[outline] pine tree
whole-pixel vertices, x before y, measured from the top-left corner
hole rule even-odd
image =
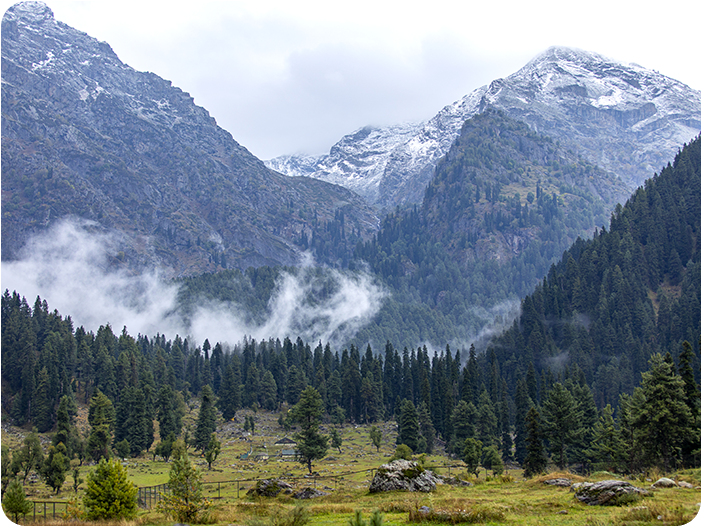
[[[324,412],[324,406],[321,397],[315,388],[308,386],[300,395],[299,402],[292,408],[292,416],[302,429],[294,435],[299,453],[298,458],[300,464],[307,465],[310,475],[312,472],[312,464],[314,460],[321,459],[327,454],[329,437],[320,433],[319,428],[321,418]]]
[[[571,393],[560,383],[556,383],[549,392],[543,404],[543,427],[544,433],[549,442],[551,450],[555,457],[557,465],[562,469],[566,467],[568,460],[568,451],[580,438],[583,432],[582,425],[582,412],[578,407]]]
[[[400,405],[400,413],[398,419],[398,429],[397,444],[405,444],[413,451],[417,451],[419,436],[419,418],[418,413],[412,401],[405,399]]]
[[[616,428],[613,416],[613,411],[609,403],[601,412],[599,417],[593,428],[592,440],[590,446],[586,451],[586,455],[598,463],[607,463],[607,470],[615,471],[617,460],[622,458],[624,447],[619,434]]]
[[[465,439],[463,444],[462,459],[467,466],[466,471],[477,475],[482,451],[482,442],[473,437],[470,437]]]
[[[91,520],[132,519],[137,513],[137,487],[128,480],[127,469],[123,467],[117,459],[109,460],[102,458],[95,469],[89,472],[86,478],[86,488],[83,500],[87,518]]]
[[[221,450],[221,442],[217,440],[216,434],[214,431],[211,435],[210,440],[204,452],[204,456],[208,464],[208,470],[212,470],[212,465],[217,458]]]
[[[193,467],[186,452],[184,442],[180,439],[175,442],[173,450],[173,457],[169,473],[168,492],[163,494],[158,504],[158,509],[174,519],[178,523],[190,525],[200,523],[207,523],[209,510],[211,503],[203,495],[202,480],[200,472]]]
[[[341,446],[343,442],[343,441],[339,432],[337,428],[333,428],[330,435],[331,441],[331,447],[333,448],[337,448],[339,452],[340,454],[341,452]]]
[[[182,425],[182,416],[177,405],[175,393],[170,385],[164,385],[159,392],[156,407],[156,414],[159,425],[159,433],[162,441],[171,434],[178,436],[180,433]]]
[[[44,460],[40,468],[40,473],[46,484],[58,495],[65,480],[68,471],[70,467],[70,461],[66,456],[66,449],[62,442],[55,446],[51,445],[48,450],[47,456]]]
[[[527,413],[526,420],[527,435],[526,442],[527,453],[523,465],[525,478],[530,478],[535,475],[542,473],[545,469],[548,461],[544,452],[543,437],[541,429],[541,421],[539,413],[535,407],[531,407]]]
[[[633,423],[639,433],[647,439],[641,443],[649,463],[661,467],[667,472],[671,466],[678,458],[678,452],[685,440],[693,434],[692,427],[694,423],[690,410],[685,402],[684,381],[674,373],[674,367],[659,354],[654,354],[649,361],[650,369],[642,374],[641,386],[635,389],[641,393],[640,405],[633,409]]]
[[[227,421],[231,420],[235,415],[237,411],[241,406],[240,370],[238,361],[233,361],[234,365],[230,364],[226,368],[219,394],[219,398],[217,405],[222,413],[223,418]]]
[[[19,524],[19,515],[25,515],[32,511],[33,507],[32,503],[26,499],[25,491],[17,479],[12,479],[2,499],[2,506],[6,513],[14,518],[14,523]]]
[[[209,385],[205,385],[201,390],[200,406],[194,439],[194,445],[197,450],[204,451],[210,441],[211,435],[216,429],[216,420],[215,397]]]
[[[382,431],[374,425],[371,428],[369,433],[371,441],[376,448],[378,453],[380,447],[382,443]]]
[[[421,436],[420,441],[423,445],[421,451],[430,454],[433,452],[435,437],[435,430],[431,419],[431,415],[426,401],[422,401],[419,406],[418,411],[418,415],[420,426],[420,432]]]

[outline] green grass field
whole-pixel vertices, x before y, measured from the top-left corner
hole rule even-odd
[[[424,457],[426,467],[453,464],[454,468],[436,468],[437,473],[458,475],[474,484],[469,487],[438,486],[433,493],[394,492],[370,494],[368,488],[375,468],[388,461],[395,448],[394,421],[378,425],[383,431],[383,443],[378,453],[367,435],[371,427],[346,425],[341,430],[343,441],[341,452],[330,448],[326,458],[313,464],[317,478],[305,477],[307,470],[300,464],[277,456],[280,449],[273,444],[285,435],[290,437],[293,432],[285,433],[277,423],[278,414],[263,412],[256,413],[256,432],[253,437],[243,432],[244,415],[251,414],[248,409],[239,413],[235,422],[225,423],[218,428],[218,436],[222,443],[222,452],[210,471],[203,458],[191,451],[191,459],[202,472],[206,497],[212,498],[211,523],[223,525],[284,525],[299,521],[299,515],[306,516],[308,525],[349,525],[356,511],[360,510],[364,521],[368,522],[374,511],[381,511],[384,525],[459,525],[681,525],[692,521],[698,513],[700,501],[700,469],[667,475],[693,484],[693,489],[676,488],[656,490],[653,494],[629,506],[611,507],[594,507],[581,504],[568,489],[546,485],[542,481],[561,475],[576,481],[593,481],[623,477],[605,473],[593,475],[586,479],[570,474],[556,473],[526,481],[519,470],[509,470],[501,477],[488,477],[484,470],[478,478],[470,477],[460,468],[461,462],[438,453]],[[284,477],[296,490],[313,486],[330,494],[310,500],[294,500],[290,494],[280,493],[276,498],[252,498],[246,494],[258,478]],[[147,455],[125,461],[131,481],[141,487],[167,483],[170,464]],[[68,501],[74,497],[70,473],[59,496],[52,495],[49,488],[32,475],[25,486],[29,499],[37,501]],[[134,521],[119,525],[172,525],[174,521],[152,509],[142,510]],[[25,431],[4,426],[2,437],[3,444],[13,447],[19,444]],[[76,525],[91,524],[74,518],[49,520],[22,521],[27,524]],[[250,450],[269,453],[268,461],[240,460],[238,456]],[[647,489],[652,482],[644,480],[631,482]],[[84,466],[80,468],[82,479],[92,467]],[[420,513],[420,507],[429,507],[430,513]],[[648,478],[654,481],[661,474],[649,474]]]

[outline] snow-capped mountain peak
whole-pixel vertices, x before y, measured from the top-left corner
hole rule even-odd
[[[552,137],[592,162],[618,175],[632,188],[640,184],[700,131],[700,92],[680,82],[638,65],[620,62],[596,53],[573,48],[554,46],[541,53],[512,75],[479,88],[441,110],[432,118],[418,125],[372,129],[372,134],[362,129],[343,138],[326,156],[302,158],[293,156],[283,156],[267,162],[268,166],[288,175],[303,175],[330,180],[356,190],[375,205],[388,208],[401,203],[420,201],[438,160],[447,152],[468,118],[490,107],[501,109],[512,117],[523,121],[536,131]],[[368,141],[371,135],[382,140]]]

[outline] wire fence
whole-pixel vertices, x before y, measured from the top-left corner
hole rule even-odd
[[[33,522],[37,519],[45,519],[49,518],[56,519],[58,514],[59,518],[63,516],[67,511],[69,503],[65,501],[32,501],[33,507],[32,512],[25,515],[25,519],[31,515]]]
[[[372,479],[377,468],[370,468],[361,470],[341,473],[324,475],[316,474],[300,476],[285,475],[217,481],[202,482],[203,492],[209,499],[240,499],[243,491],[249,492],[251,487],[255,486],[260,481],[275,479],[289,483],[294,487],[303,481],[317,490],[318,485],[323,485],[324,490],[339,490],[349,483],[348,479],[359,474],[365,474],[368,479]],[[138,504],[141,508],[150,509],[160,501],[162,493],[168,492],[168,484],[163,484],[138,488]],[[447,471],[447,475],[451,477],[451,469],[456,474],[466,469],[465,465],[437,465],[423,467],[439,474],[441,469]]]

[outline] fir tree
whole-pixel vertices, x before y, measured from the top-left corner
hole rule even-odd
[[[641,393],[640,405],[633,409],[633,423],[637,430],[646,440],[641,442],[647,458],[651,464],[659,466],[667,472],[671,466],[677,459],[679,449],[688,437],[693,433],[692,428],[694,422],[689,408],[685,402],[684,381],[674,373],[674,367],[659,354],[654,354],[649,361],[650,367],[649,371],[642,373],[641,387],[635,389]]]
[[[373,444],[376,448],[378,453],[380,447],[382,443],[382,431],[374,425],[370,429],[369,435],[371,440]]]
[[[548,393],[543,405],[543,431],[549,442],[552,452],[556,458],[557,465],[562,469],[566,467],[568,459],[567,453],[569,448],[575,444],[583,433],[581,422],[582,418],[582,412],[578,407],[571,393],[560,383],[556,383]]]
[[[526,426],[527,432],[526,445],[527,453],[523,465],[525,478],[530,478],[535,475],[542,473],[545,469],[548,461],[544,452],[543,439],[541,428],[541,421],[539,413],[535,407],[531,407],[527,413],[526,420]]]
[[[211,435],[216,430],[216,413],[214,395],[209,385],[206,385],[202,388],[200,400],[200,406],[194,438],[194,445],[197,450],[204,451],[210,441]]]
[[[12,479],[2,499],[2,506],[6,513],[13,517],[13,522],[19,525],[19,515],[25,515],[32,511],[33,507],[32,503],[26,499],[26,495],[24,489],[17,479]]]
[[[127,469],[123,467],[117,459],[109,460],[102,458],[95,469],[89,472],[86,478],[86,488],[83,501],[88,519],[93,520],[132,519],[137,513],[137,487],[128,480]]]
[[[405,444],[413,451],[417,451],[419,436],[419,418],[418,413],[412,401],[405,399],[400,405],[400,413],[398,419],[398,429],[397,444]]]
[[[324,406],[318,391],[314,388],[308,386],[300,395],[299,402],[292,408],[292,416],[302,429],[294,435],[299,453],[298,458],[299,462],[307,466],[310,474],[312,473],[312,464],[314,460],[321,459],[326,455],[328,448],[328,437],[319,432],[320,421],[324,411]]]

